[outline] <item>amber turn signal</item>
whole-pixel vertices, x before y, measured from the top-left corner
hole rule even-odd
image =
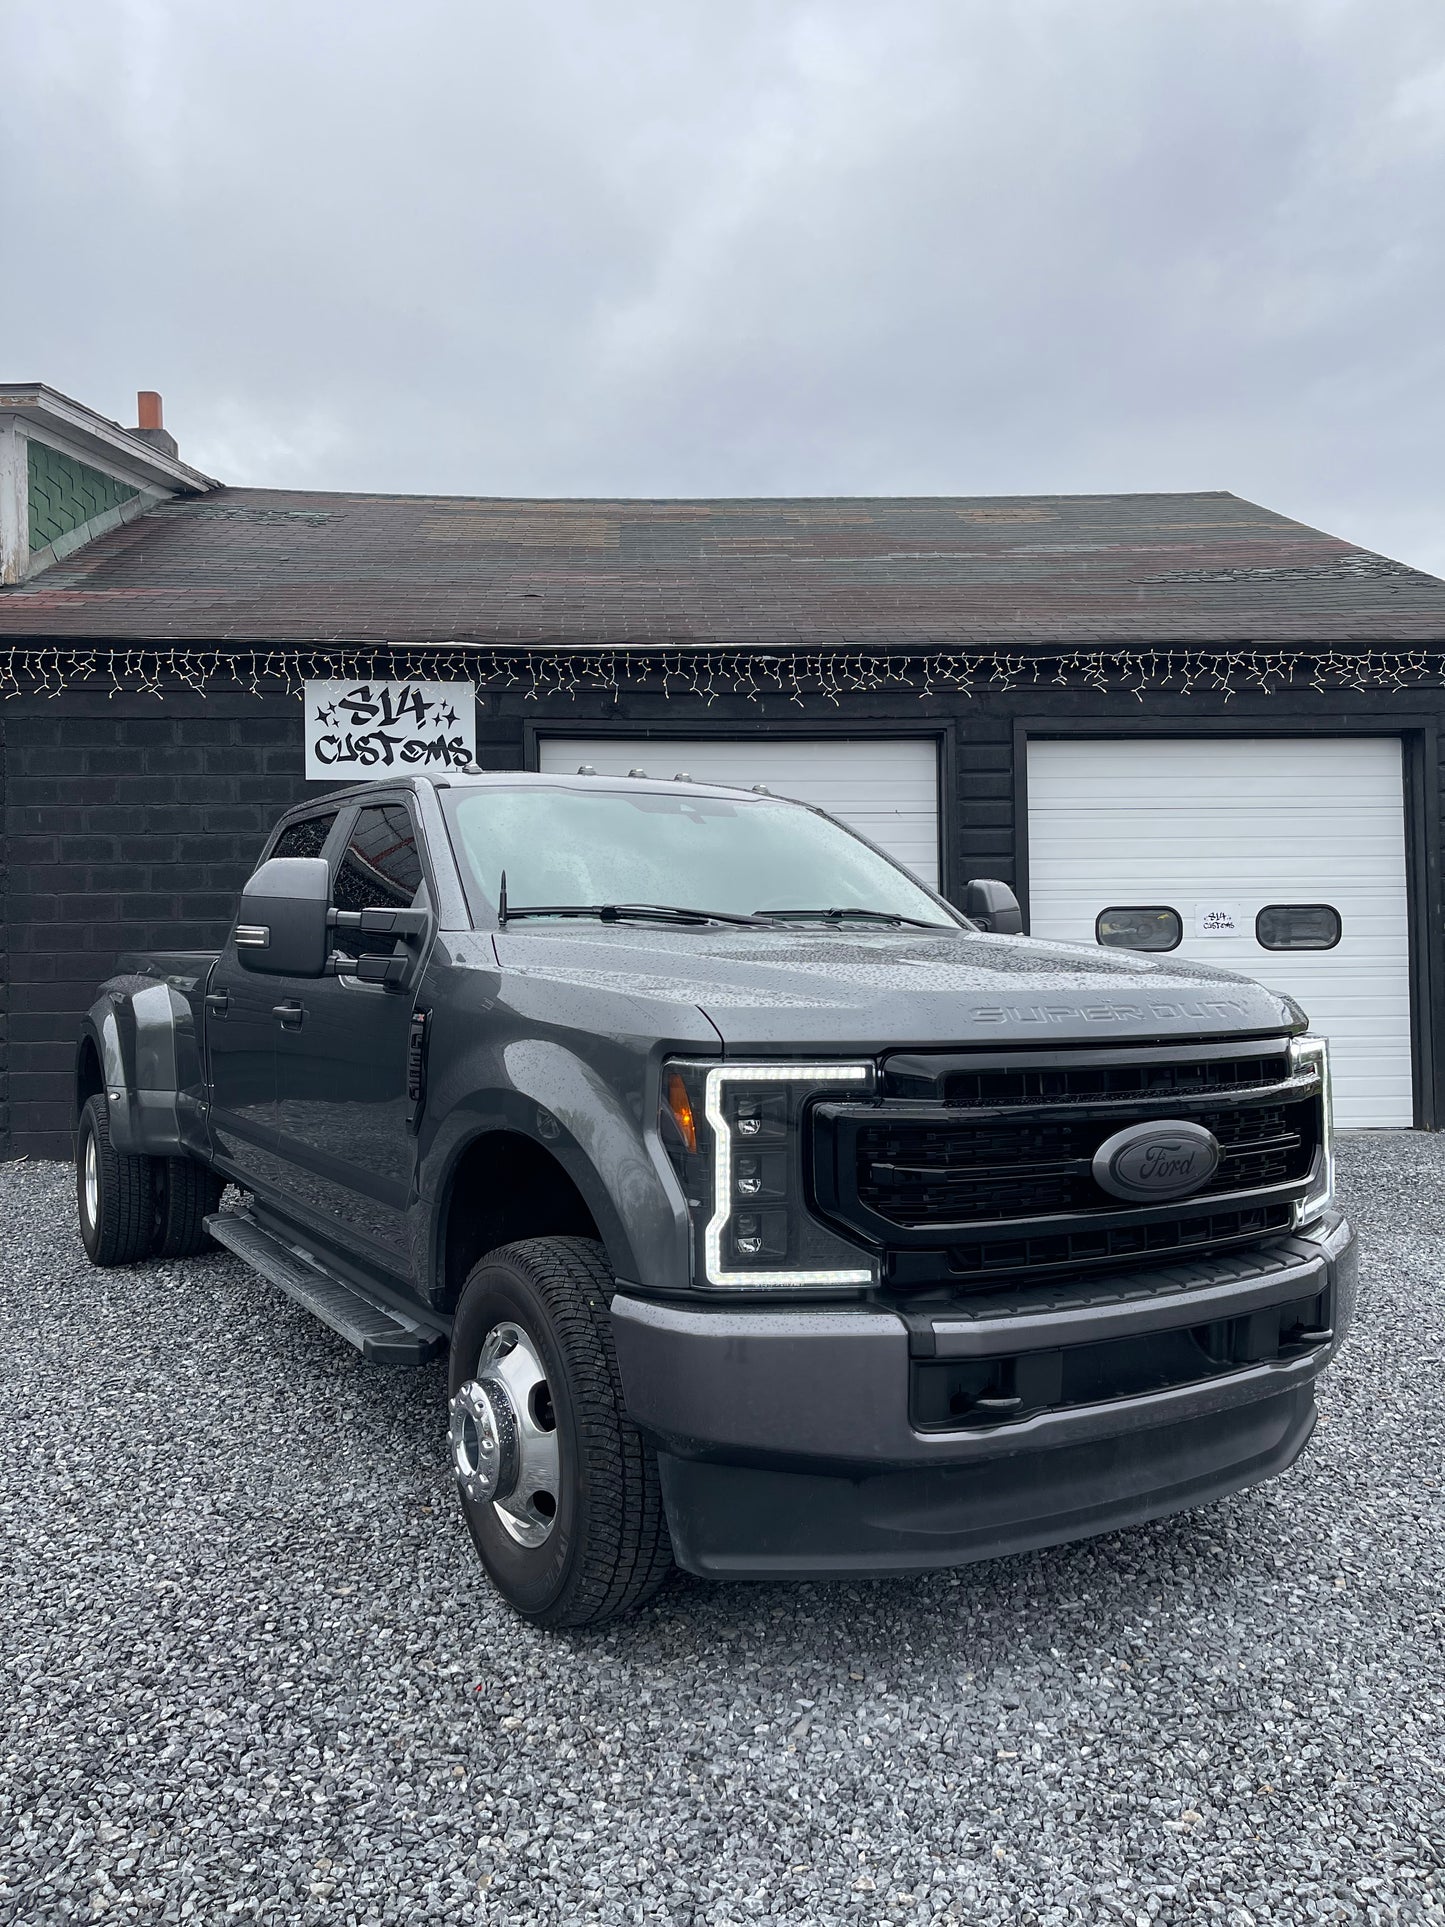
[[[680,1073],[674,1070],[668,1076],[666,1090],[666,1101],[668,1109],[680,1132],[688,1153],[696,1153],[698,1148],[695,1116],[684,1080]]]

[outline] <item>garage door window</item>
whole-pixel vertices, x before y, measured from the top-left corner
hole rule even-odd
[[[1103,910],[1096,919],[1096,940],[1101,946],[1153,952],[1174,950],[1182,940],[1182,923],[1178,912],[1167,906],[1116,906]]]
[[[1337,910],[1328,904],[1307,904],[1289,905],[1275,904],[1261,908],[1256,919],[1256,939],[1267,950],[1328,950],[1338,945],[1342,932],[1341,918]]]

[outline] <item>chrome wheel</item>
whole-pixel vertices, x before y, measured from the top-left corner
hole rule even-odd
[[[94,1131],[86,1134],[83,1156],[83,1191],[84,1207],[88,1224],[93,1229],[98,1222],[99,1208],[99,1184],[97,1147]]]
[[[484,1341],[475,1376],[462,1385],[450,1403],[450,1441],[455,1469],[464,1497],[475,1504],[490,1504],[503,1529],[522,1546],[537,1547],[548,1538],[556,1521],[560,1484],[560,1465],[555,1413],[546,1373],[533,1342],[518,1324],[507,1322],[494,1326]]]

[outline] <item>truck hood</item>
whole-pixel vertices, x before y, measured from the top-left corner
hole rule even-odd
[[[881,1045],[920,1047],[1026,1039],[1031,1042],[1098,1041],[1277,1031],[1300,1024],[1298,1007],[1251,980],[1209,967],[1084,946],[959,930],[670,928],[662,925],[573,925],[504,929],[494,939],[501,969],[566,990],[627,999],[634,1024],[641,1004],[694,1005],[708,1017],[728,1052],[795,1049],[875,1052]]]

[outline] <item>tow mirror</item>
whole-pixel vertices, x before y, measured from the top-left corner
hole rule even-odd
[[[326,972],[328,953],[329,866],[323,858],[272,858],[260,866],[243,889],[234,935],[238,963],[251,972],[299,977],[322,977]]]
[[[1008,885],[997,879],[974,879],[966,883],[963,909],[965,914],[983,930],[999,934],[1022,934],[1023,916],[1017,897]]]

